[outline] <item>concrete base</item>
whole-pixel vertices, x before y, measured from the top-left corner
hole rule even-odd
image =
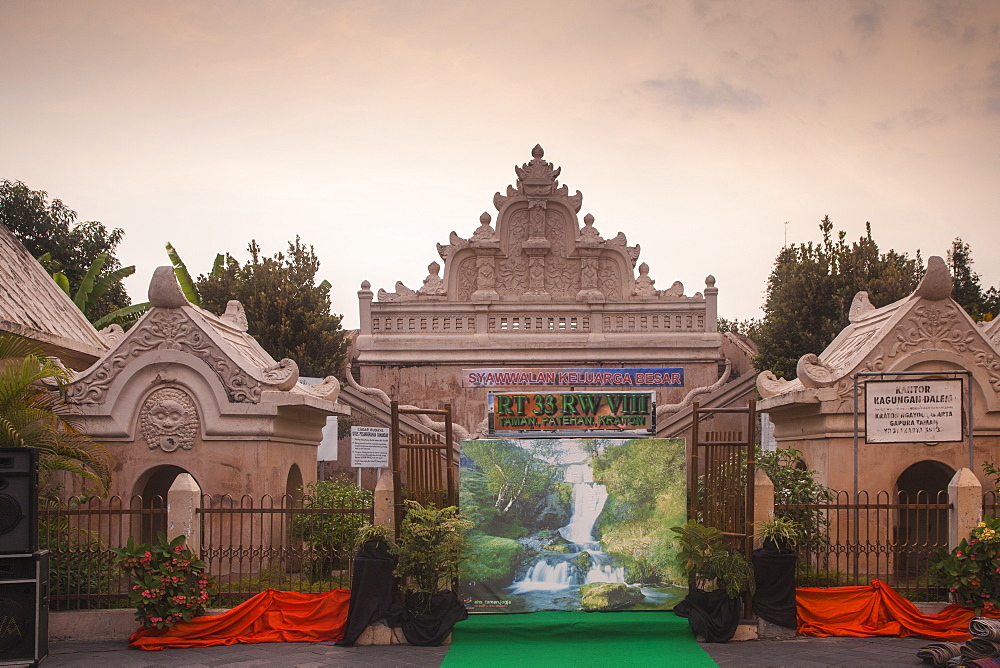
[[[135,618],[135,609],[123,609],[91,610],[50,612],[48,619],[49,641],[117,641],[125,643],[131,634],[139,628],[140,624]],[[216,615],[227,611],[227,609],[206,609],[206,615]]]
[[[771,623],[758,617],[757,620],[757,636],[761,639],[792,639],[798,636],[796,630]]]
[[[135,618],[135,611],[131,609],[112,609],[108,610],[94,610],[49,612],[49,641],[101,641],[126,643],[130,635],[138,629],[140,625]],[[383,646],[408,644],[400,628],[391,628],[385,622],[380,620],[367,627],[355,644],[359,646]],[[227,609],[207,609],[205,615],[216,615],[227,611]],[[450,633],[442,644],[448,645],[452,642]]]

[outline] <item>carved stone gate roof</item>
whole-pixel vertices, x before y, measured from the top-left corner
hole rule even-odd
[[[541,146],[535,146],[529,162],[515,167],[516,183],[492,198],[497,212],[495,227],[490,213],[484,213],[467,239],[452,231],[447,244],[437,244],[437,252],[444,265],[432,261],[422,285],[414,289],[398,281],[392,293],[379,288],[377,303],[366,280],[359,293],[361,328],[358,344],[360,362],[376,358],[401,360],[410,359],[408,338],[422,338],[424,346],[435,347],[426,337],[437,338],[440,350],[474,349],[479,352],[522,347],[528,339],[543,335],[575,349],[620,347],[621,343],[608,344],[607,337],[633,336],[637,346],[663,347],[665,339],[693,338],[716,333],[716,280],[709,275],[704,292],[687,296],[680,281],[658,290],[645,262],[636,267],[640,252],[639,244],[629,245],[624,232],[605,239],[591,213],[579,218],[583,197],[557,181],[562,169],[545,160]],[[587,339],[586,344],[568,343],[575,336]],[[717,350],[719,343],[717,334],[709,344]]]
[[[984,392],[989,410],[1000,410],[1000,329],[996,323],[977,324],[951,296],[952,281],[943,258],[931,256],[924,279],[911,295],[878,309],[869,302],[867,292],[859,292],[853,302],[848,325],[820,355],[805,354],[798,362],[796,379],[787,381],[766,370],[758,376],[757,385],[762,398],[761,411],[792,403],[839,402],[844,410],[847,400],[853,400],[854,376],[857,372],[889,372],[907,369],[917,363],[934,360],[969,369]]]

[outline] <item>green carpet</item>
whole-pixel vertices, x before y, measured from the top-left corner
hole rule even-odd
[[[506,667],[541,666],[547,668],[562,666],[584,667],[641,666],[717,666],[695,640],[687,620],[668,612],[624,612],[600,613],[551,611],[520,614],[476,614],[455,625],[451,645],[441,665],[446,668],[502,666]]]

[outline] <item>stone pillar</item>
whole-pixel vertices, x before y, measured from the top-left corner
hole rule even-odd
[[[948,494],[952,508],[949,514],[949,549],[955,549],[962,539],[968,539],[972,530],[982,519],[982,486],[975,474],[968,468],[961,468],[955,474],[948,486]]]
[[[183,534],[188,547],[197,554],[200,554],[201,546],[201,525],[196,511],[201,507],[201,490],[192,476],[187,473],[181,473],[175,479],[168,491],[167,498],[167,539],[171,540],[179,535]]]
[[[499,253],[499,241],[491,241],[477,242],[473,244],[476,255],[476,289],[471,296],[471,300],[476,303],[487,303],[499,300],[499,296],[496,290],[496,258]]]
[[[717,303],[719,290],[715,286],[716,280],[713,275],[706,276],[706,286],[704,293],[706,304],[706,308],[705,331],[710,333],[718,331],[718,310]]]
[[[378,480],[374,492],[374,513],[373,524],[385,526],[395,529],[395,515],[393,481],[392,470],[384,470]]]
[[[369,281],[364,280],[361,285],[361,290],[358,290],[360,326],[360,335],[372,335],[371,316],[371,307],[374,295],[370,287]]]
[[[757,525],[774,517],[774,504],[775,500],[774,485],[764,470],[756,467],[754,477],[754,506],[753,511],[754,531],[756,532]],[[754,543],[755,549],[761,547],[760,541],[755,538]]]

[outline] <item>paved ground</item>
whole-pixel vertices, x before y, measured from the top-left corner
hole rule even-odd
[[[350,667],[369,667],[436,668],[444,658],[447,648],[430,648],[407,646],[336,647],[333,643],[273,643],[192,649],[178,649],[153,652],[126,649],[121,643],[97,642],[58,642],[51,645],[49,658],[42,662],[43,668],[66,666],[113,668],[122,667],[242,667],[246,666],[316,668],[327,666]],[[724,668],[780,667],[813,668],[824,666],[884,666],[895,667],[924,665],[916,657],[916,650],[929,641],[915,638],[798,638],[789,640],[774,640],[707,644],[703,646],[717,663]],[[662,666],[675,665],[666,656]],[[580,662],[581,668],[590,664]]]

